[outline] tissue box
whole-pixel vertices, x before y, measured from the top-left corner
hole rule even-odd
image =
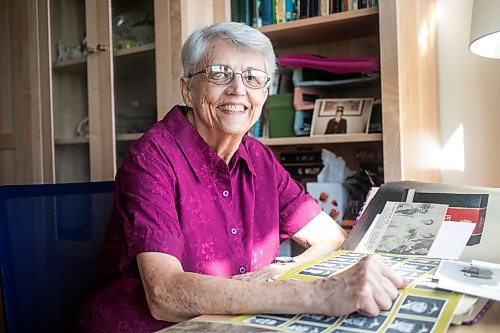
[[[348,196],[347,188],[341,183],[325,183],[311,182],[306,184],[306,189],[318,203],[322,210],[332,217],[339,225],[343,220],[345,209],[347,208]]]

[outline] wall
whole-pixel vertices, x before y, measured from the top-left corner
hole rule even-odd
[[[443,148],[441,164],[442,169],[442,182],[453,184],[495,187],[500,187],[500,59],[489,59],[478,56],[470,52],[468,48],[473,0],[438,0],[438,41],[441,141]]]

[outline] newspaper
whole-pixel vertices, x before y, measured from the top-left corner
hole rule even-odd
[[[474,223],[463,223],[446,220],[448,208],[446,204],[394,202],[389,201],[385,205],[381,214],[377,215],[355,249],[361,252],[381,252],[406,255],[424,255],[430,257],[449,259],[457,259],[461,254],[475,227]]]

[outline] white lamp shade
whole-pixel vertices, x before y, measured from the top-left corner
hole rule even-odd
[[[470,38],[470,50],[474,53],[484,57],[500,59],[500,0],[474,0],[471,25]]]

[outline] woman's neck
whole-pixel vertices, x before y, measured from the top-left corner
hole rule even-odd
[[[194,126],[196,130],[200,135],[207,143],[226,164],[229,164],[231,160],[238,148],[241,142],[242,137],[238,136],[218,136],[213,134],[208,131],[205,131],[197,126],[193,111],[190,107],[186,113],[186,117],[189,122]]]

